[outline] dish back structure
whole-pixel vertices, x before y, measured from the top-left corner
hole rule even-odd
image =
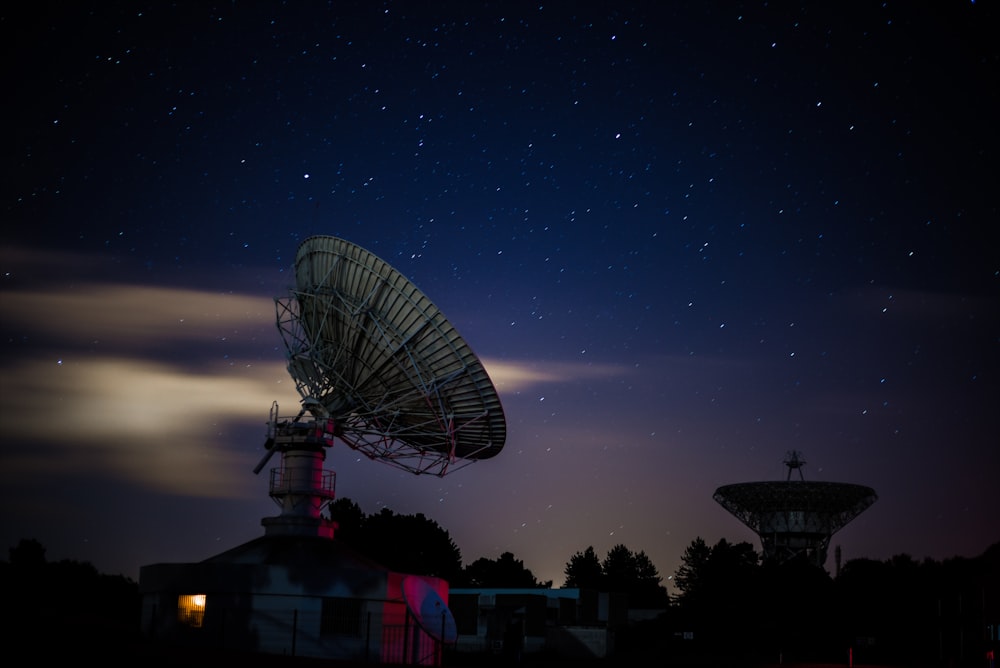
[[[313,236],[300,243],[295,260],[295,285],[288,296],[276,299],[277,325],[287,352],[288,370],[302,399],[302,409],[296,417],[280,418],[276,404],[272,406],[265,455],[254,471],[259,472],[276,451],[282,454],[282,467],[272,471],[271,496],[282,506],[284,518],[303,518],[306,525],[319,518],[319,511],[333,500],[333,473],[321,470],[325,451],[337,438],[366,456],[413,473],[443,476],[472,462],[497,456],[506,441],[506,421],[497,391],[479,359],[445,317],[419,289],[386,262],[357,245],[333,236]],[[267,518],[264,525],[279,532],[300,521]]]
[[[760,539],[764,559],[782,562],[802,556],[812,564],[822,567],[826,561],[829,544],[833,535],[874,503],[878,496],[872,488],[855,484],[827,482],[805,481],[801,470],[805,463],[798,451],[790,451],[784,462],[789,470],[785,481],[755,482],[733,484],[719,487],[713,495],[714,499],[756,533]],[[799,471],[799,480],[792,480],[792,471]]]

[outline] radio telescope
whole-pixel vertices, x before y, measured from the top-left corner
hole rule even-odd
[[[785,481],[739,483],[719,487],[713,497],[721,505],[755,532],[760,537],[764,559],[783,562],[802,555],[811,563],[823,567],[831,536],[877,501],[877,495],[872,488],[860,485],[844,483],[805,481],[801,470],[805,463],[798,451],[789,451],[784,462],[789,469]],[[797,471],[800,479],[792,480],[792,471]]]
[[[483,365],[445,317],[418,288],[387,263],[361,247],[333,236],[312,236],[300,243],[295,260],[295,286],[287,297],[276,299],[277,325],[287,352],[288,370],[302,399],[302,408],[296,417],[281,418],[276,404],[271,407],[265,455],[255,469],[258,474],[276,451],[282,454],[282,467],[272,470],[271,495],[283,509],[282,517],[263,520],[269,531],[299,533],[324,522],[318,515],[333,499],[334,473],[321,469],[326,450],[336,438],[370,458],[416,474],[445,475],[473,462],[497,456],[506,441],[506,422],[498,394]],[[320,533],[332,535],[333,526],[320,527]]]

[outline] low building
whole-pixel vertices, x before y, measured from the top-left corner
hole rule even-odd
[[[338,541],[323,536],[266,535],[201,562],[147,565],[140,570],[141,628],[146,638],[174,646],[248,651],[280,655],[416,665],[440,665],[443,642],[454,641],[454,627],[447,609],[448,583],[437,578],[408,575],[391,571],[357,554]],[[429,597],[430,612],[417,601],[407,600],[407,592],[429,590],[435,593]],[[434,611],[435,603],[440,610],[440,626]]]
[[[457,631],[456,651],[467,653],[492,653],[513,656],[543,652],[549,652],[566,657],[605,658],[613,652],[614,627],[628,620],[624,596],[579,589],[550,589],[456,588],[449,591],[449,606],[454,617]]]

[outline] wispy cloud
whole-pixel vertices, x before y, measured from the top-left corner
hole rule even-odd
[[[546,385],[577,382],[581,380],[620,377],[626,375],[631,370],[621,365],[542,361],[518,361],[483,358],[482,362],[498,390],[502,392],[519,392]]]
[[[0,426],[5,436],[2,475],[12,481],[35,475],[110,475],[163,492],[194,496],[241,497],[250,481],[244,472],[246,455],[234,433],[258,424],[263,442],[264,423],[272,400],[297,405],[298,397],[280,356],[263,361],[280,339],[274,329],[274,302],[268,298],[183,289],[95,282],[65,282],[62,287],[47,286],[4,290],[0,308],[4,331],[12,341],[27,342],[20,348],[8,346],[0,371]],[[66,258],[74,267],[86,266],[85,260]],[[36,267],[54,258],[36,258]]]
[[[246,456],[233,449],[234,432],[253,423],[260,425],[262,443],[268,407],[278,398],[293,403],[296,399],[291,381],[280,382],[286,373],[281,362],[237,368],[216,368],[197,373],[149,360],[105,358],[60,364],[49,361],[19,362],[4,369],[1,429],[10,442],[32,445],[3,453],[3,476],[110,474],[163,492],[196,496],[241,497],[249,480],[244,469]]]
[[[145,350],[158,343],[198,342],[203,343],[237,335],[241,332],[260,333],[275,321],[273,300],[246,295],[211,293],[187,289],[90,283],[59,290],[51,289],[5,291],[0,312],[10,328],[53,336],[64,345],[90,345],[95,343]]]
[[[246,452],[233,434],[259,424],[262,438],[268,408],[274,400],[287,407],[298,406],[298,396],[281,358],[260,360],[273,354],[278,337],[274,327],[274,301],[263,297],[151,286],[85,282],[70,287],[5,290],[0,311],[7,331],[45,342],[42,348],[31,347],[19,360],[6,357],[1,370],[0,427],[10,443],[1,454],[3,476],[9,480],[37,475],[111,475],[161,492],[194,496],[236,497],[257,493],[246,489],[253,481],[245,473]],[[516,393],[548,385],[622,376],[629,369],[612,365],[486,359],[485,364],[500,393]],[[221,340],[242,355],[205,354],[205,348]]]

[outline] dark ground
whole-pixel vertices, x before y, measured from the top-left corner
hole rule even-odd
[[[97,662],[104,665],[129,665],[147,668],[177,668],[218,668],[222,666],[238,666],[244,668],[370,668],[381,664],[263,654],[231,650],[177,648],[148,642],[136,637],[73,638],[71,634],[58,641],[37,642],[35,656],[39,665],[46,665],[54,661],[81,663]],[[624,666],[631,668],[647,668],[669,666],[673,668],[828,668],[847,665],[847,660],[839,664],[746,662],[732,659],[723,660],[706,658],[679,660],[656,656],[631,655],[600,659],[565,658],[548,655],[526,655],[519,663],[501,655],[458,655],[448,652],[441,664],[446,668],[505,668],[509,666],[521,666],[525,668],[602,668]],[[857,668],[888,668],[868,664],[856,663]],[[18,645],[18,640],[14,638],[7,644],[9,651]],[[927,666],[898,668],[931,668]]]
[[[227,650],[196,650],[167,647],[137,640],[100,647],[92,646],[88,650],[76,655],[77,659],[91,658],[112,665],[138,665],[147,668],[183,666],[187,668],[217,668],[221,666],[239,666],[243,668],[368,668],[382,664],[273,655]],[[841,668],[848,665],[846,657],[844,663],[763,663],[728,659],[724,660],[707,658],[679,660],[656,656],[629,655],[600,659],[565,658],[548,655],[528,655],[518,662],[501,655],[458,655],[447,652],[441,665],[447,668],[505,668],[509,666],[520,666],[524,668],[606,668],[624,666],[631,668],[647,668],[668,666],[674,668]],[[854,663],[855,668],[891,668],[887,666],[860,663]],[[933,663],[925,666],[898,666],[893,668],[932,668]]]
[[[30,654],[37,665],[71,662],[77,664],[96,662],[103,665],[127,665],[148,668],[178,668],[218,668],[222,666],[238,666],[246,668],[357,668],[377,666],[382,664],[264,654],[232,650],[179,648],[144,640],[136,630],[64,619],[60,625],[11,625],[4,628],[6,650],[15,654]],[[729,657],[725,658],[667,656],[662,652],[650,653],[632,652],[603,659],[568,658],[545,654],[527,654],[518,662],[506,656],[493,654],[473,655],[446,652],[442,665],[446,668],[498,668],[512,666],[528,668],[602,668],[622,666],[633,668],[671,667],[678,668],[829,668],[848,666],[847,657],[840,663],[805,663],[749,660]],[[892,668],[944,668],[930,663],[899,665]],[[854,664],[857,668],[890,668],[886,666],[859,662]],[[61,632],[41,634],[38,629],[62,626]]]

